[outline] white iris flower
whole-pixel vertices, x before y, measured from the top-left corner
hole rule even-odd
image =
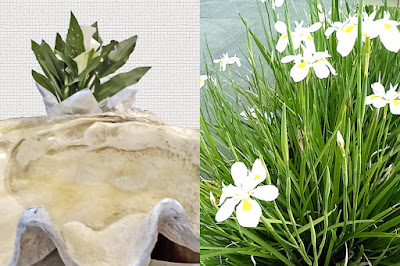
[[[205,82],[208,78],[208,76],[206,75],[200,75],[200,88],[202,88],[204,86]]]
[[[249,108],[248,110],[248,114],[249,113],[255,118],[257,118],[257,115],[254,108]],[[246,112],[247,111],[243,111],[239,114],[246,120],[248,120],[248,116]]]
[[[256,118],[258,117],[256,112],[255,109],[256,108],[248,108],[248,112],[246,114],[246,111],[243,111],[239,114],[246,120],[248,120],[248,113],[252,115],[251,116],[254,118]],[[266,119],[267,119],[269,123],[271,123],[271,119],[275,118],[274,117],[274,115],[271,111],[269,116],[267,112],[265,112],[264,115]]]
[[[374,21],[376,14],[377,11],[375,10],[369,15],[365,12],[363,13],[362,32],[362,36],[364,43],[367,36],[368,37],[371,39],[378,37],[379,32],[380,28],[379,23],[378,21]]]
[[[329,17],[331,16],[332,12],[331,8],[329,11],[325,12],[325,11],[322,5],[320,3],[318,4],[317,5],[318,13],[318,17],[320,22],[323,23],[327,22],[327,23],[331,24],[332,22]]]
[[[357,17],[351,16],[344,22],[334,22],[325,32],[325,36],[329,38],[330,35],[336,30],[336,35],[338,42],[337,47],[337,51],[344,57],[350,53],[353,48],[358,35],[357,28]]]
[[[374,20],[377,12],[376,10],[369,15],[365,12],[363,13],[362,32],[362,40],[365,42],[367,36],[371,39],[375,38],[379,36],[383,45],[384,45],[387,50],[397,53],[400,49],[400,33],[397,27],[400,23],[396,21],[390,20],[390,14],[385,11],[383,19]],[[351,17],[344,22],[335,22],[326,30],[325,34],[328,38],[335,30],[338,42],[337,51],[344,57],[348,55],[354,47],[358,34],[358,21],[357,17]]]
[[[221,198],[219,205],[222,205],[216,214],[215,218],[218,223],[230,218],[236,206],[236,215],[238,223],[242,226],[247,227],[257,227],[262,214],[262,210],[257,201],[250,197],[254,197],[266,201],[273,201],[278,197],[279,192],[276,186],[270,185],[256,187],[266,179],[266,171],[259,158],[254,162],[251,172],[247,169],[244,163],[240,162],[234,163],[231,168],[231,174],[235,185],[230,184],[227,186],[223,185]]]
[[[291,33],[293,42],[294,49],[298,49],[303,41],[307,46],[314,46],[314,41],[311,35],[311,33],[316,31],[321,28],[322,24],[318,22],[314,24],[309,27],[303,27],[304,20],[299,23],[295,20],[295,31]],[[289,40],[288,36],[287,25],[281,21],[277,21],[274,25],[277,32],[281,34],[280,38],[278,40],[276,47],[277,51],[281,53],[284,51],[289,44]]]
[[[396,21],[392,20],[390,20],[390,13],[386,12],[384,12],[384,17],[383,19],[375,20],[378,25],[379,29],[378,31],[380,39],[382,43],[385,47],[388,50],[397,53],[400,49],[400,33],[397,27],[400,25],[400,23]]]
[[[214,59],[213,61],[214,63],[218,63],[220,64],[220,68],[219,71],[224,71],[226,70],[226,66],[229,65],[236,63],[238,66],[239,67],[241,66],[240,57],[239,59],[236,55],[232,57],[229,57],[228,54],[228,53],[222,55],[224,56],[219,59]]]
[[[282,63],[287,63],[292,61],[296,62],[295,63],[290,72],[290,75],[296,83],[305,79],[309,73],[311,69],[313,69],[317,77],[321,79],[328,77],[330,73],[333,75],[337,75],[336,71],[330,63],[326,58],[331,57],[327,51],[323,52],[317,52],[312,48],[305,48],[303,45],[303,55],[291,55],[283,57],[281,60]]]
[[[400,113],[400,94],[396,90],[398,86],[398,84],[397,83],[394,87],[391,83],[390,85],[390,89],[386,92],[384,87],[380,82],[376,82],[370,85],[373,91],[373,94],[366,97],[366,105],[370,105],[371,104],[376,108],[380,108],[385,107],[388,103],[389,105],[391,114],[399,115]]]
[[[271,0],[272,2],[272,8],[275,9],[275,7],[281,7],[283,5],[284,1],[285,0]],[[266,0],[261,0],[261,3],[265,3]]]

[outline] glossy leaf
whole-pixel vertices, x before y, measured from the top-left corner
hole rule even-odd
[[[85,52],[83,36],[83,34],[78,22],[75,17],[73,13],[71,11],[71,18],[66,41],[66,48],[67,54],[71,56],[73,58],[84,52]]]
[[[66,44],[63,40],[61,36],[57,32],[55,46],[55,50],[57,50],[62,53],[66,52],[65,51]]]
[[[98,27],[97,22],[96,22],[91,25],[91,26],[96,28],[96,32],[94,33],[92,37],[98,42],[101,44],[103,44],[103,42],[100,36],[99,35]]]
[[[36,72],[37,71],[32,70],[32,75],[35,81],[43,87],[52,93],[55,94],[53,87],[53,86],[48,78],[47,78],[41,74]]]
[[[142,77],[151,67],[138,67],[128,72],[119,74],[115,76],[108,81],[100,85],[99,90],[94,91],[94,95],[98,101],[100,101],[115,94],[121,90],[138,82]]]
[[[137,36],[134,36],[130,38],[121,42],[116,44],[116,49],[111,51],[104,59],[104,62],[101,63],[99,67],[99,73],[100,77],[105,77],[113,73],[125,64],[129,58],[130,55],[133,51],[135,47],[137,39]]]

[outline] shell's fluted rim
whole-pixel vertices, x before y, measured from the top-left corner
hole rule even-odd
[[[19,221],[17,229],[13,256],[8,266],[25,265],[31,265],[40,261],[56,248],[62,260],[66,266],[70,266],[79,265],[72,258],[68,252],[62,234],[57,230],[45,208],[41,206],[34,206],[26,209]],[[149,226],[147,232],[139,232],[148,235],[147,241],[141,245],[142,251],[135,250],[131,251],[137,253],[142,253],[138,261],[132,262],[132,265],[149,265],[151,258],[151,253],[156,243],[158,234],[161,233],[172,241],[178,244],[188,248],[195,252],[200,252],[199,238],[188,221],[183,207],[175,199],[164,199],[158,203],[144,219]],[[40,254],[39,249],[45,251]],[[141,226],[138,230],[143,230]],[[114,222],[119,223],[120,221]]]

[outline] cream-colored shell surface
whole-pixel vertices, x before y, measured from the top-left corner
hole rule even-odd
[[[178,244],[199,253],[199,131],[168,126],[148,112],[126,111],[126,112],[89,115],[55,116],[15,119],[0,121],[0,265],[32,265],[43,259],[56,248],[65,265],[149,265],[151,252],[157,240],[158,232]]]

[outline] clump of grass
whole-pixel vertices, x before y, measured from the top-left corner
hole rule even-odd
[[[207,75],[215,77],[216,81],[208,80],[202,89],[204,105],[201,111],[201,265],[251,265],[253,260],[259,265],[275,265],[281,263],[288,265],[396,265],[400,263],[400,236],[398,231],[400,223],[400,116],[391,114],[386,107],[378,109],[365,106],[365,96],[371,94],[371,84],[380,80],[385,87],[400,82],[400,53],[387,52],[378,39],[372,39],[370,43],[361,41],[361,28],[355,48],[348,57],[343,57],[336,52],[337,40],[332,37],[328,39],[323,34],[328,25],[314,34],[317,51],[327,49],[332,56],[329,60],[338,73],[322,80],[311,74],[303,81],[296,83],[289,76],[291,64],[282,64],[279,60],[286,55],[295,53],[292,45],[281,55],[275,49],[277,38],[272,26],[277,17],[275,11],[270,9],[268,1],[265,5],[260,5],[260,23],[264,24],[265,33],[257,34],[249,28],[244,17],[243,24],[247,30],[247,51],[243,58],[249,58],[249,79],[238,79],[230,67],[227,76],[213,65],[207,65]],[[234,214],[226,221],[218,223],[214,219],[219,207],[210,202],[210,191],[217,196],[221,195],[222,183],[233,183],[230,173],[230,166],[236,161],[244,162],[249,169],[256,158],[261,158],[268,172],[268,180],[279,188],[280,196],[273,202],[258,201],[264,211],[257,228],[244,228],[238,224]],[[363,0],[356,7],[339,5],[337,0],[332,0],[332,20],[343,21],[345,13],[360,14],[364,11],[371,13],[373,7],[363,7]],[[318,21],[317,2],[309,0],[309,25]],[[387,4],[378,8],[377,17],[382,16],[384,10],[390,11],[392,20],[399,21],[400,13],[398,9],[388,8]],[[250,107],[255,107],[255,117],[248,112],[248,120],[244,120],[240,113]],[[337,135],[339,131],[343,134],[344,144],[343,151],[337,144]],[[286,0],[284,7],[286,21],[291,21],[288,5]],[[273,72],[274,82],[267,76],[269,71]],[[226,90],[234,90],[231,95]]]

